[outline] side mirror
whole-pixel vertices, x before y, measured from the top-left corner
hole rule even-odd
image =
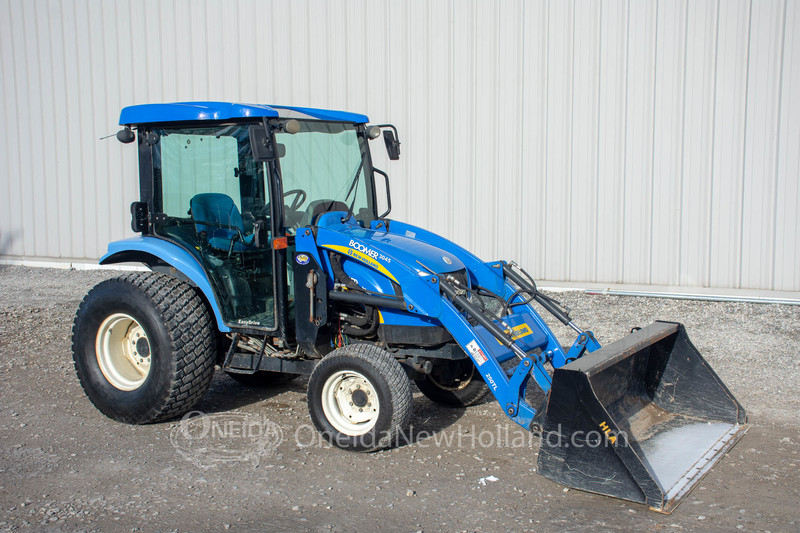
[[[259,162],[272,161],[275,157],[271,140],[265,127],[261,125],[254,125],[249,127],[249,132],[251,148],[254,160]]]
[[[383,132],[384,140],[389,158],[391,160],[398,160],[400,156],[400,142],[396,138],[393,132],[389,130]]]
[[[382,124],[384,125],[372,126],[379,128],[388,128],[382,131],[387,152],[390,160],[398,160],[400,155],[400,143],[397,129],[394,125],[388,124]],[[371,133],[368,129],[368,135]]]
[[[116,135],[117,139],[122,143],[128,144],[135,140],[135,135],[131,128],[126,126],[125,128],[118,131]]]

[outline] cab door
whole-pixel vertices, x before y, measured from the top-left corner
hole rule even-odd
[[[153,131],[159,136],[153,150],[155,234],[178,244],[193,253],[204,267],[212,283],[226,326],[268,331],[277,330],[274,265],[270,212],[269,169],[266,163],[256,161],[252,155],[248,124],[220,124],[210,126],[186,128],[161,128]]]

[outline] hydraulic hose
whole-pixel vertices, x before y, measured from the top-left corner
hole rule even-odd
[[[440,279],[440,287],[443,293],[448,296],[454,305],[459,309],[466,312],[485,328],[502,344],[507,348],[511,349],[521,359],[527,357],[526,353],[516,345],[514,341],[508,336],[504,330],[490,319],[476,306],[469,301],[464,294],[453,286],[447,281]]]
[[[531,283],[514,270],[508,265],[504,264],[503,267],[504,274],[526,292],[533,295],[533,299],[564,324],[571,327],[571,319],[568,311],[564,309],[554,300],[540,293],[536,287],[535,283]]]

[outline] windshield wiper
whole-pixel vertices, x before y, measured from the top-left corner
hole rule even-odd
[[[355,189],[360,179],[361,171],[363,167],[363,159],[359,165],[357,169],[353,180],[344,200],[346,202]],[[348,208],[348,212],[346,217],[342,219],[342,223],[347,220],[354,215],[353,211],[355,202],[357,197],[357,192],[353,197],[353,198]]]

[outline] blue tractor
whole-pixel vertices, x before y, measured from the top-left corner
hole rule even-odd
[[[73,354],[78,377],[88,397],[101,412],[116,420],[138,425],[176,418],[188,412],[207,390],[216,366],[247,385],[270,385],[308,374],[308,410],[315,426],[331,444],[348,450],[371,451],[397,444],[409,428],[412,406],[411,379],[430,400],[452,406],[471,406],[490,391],[507,417],[525,429],[540,434],[539,473],[568,486],[639,502],[668,513],[747,430],[745,411],[690,342],[682,325],[657,321],[606,347],[571,321],[568,310],[538,290],[533,279],[512,261],[485,262],[463,248],[423,228],[388,218],[391,204],[387,174],[373,166],[369,143],[382,138],[391,160],[399,158],[400,145],[394,125],[369,125],[366,115],[320,109],[211,102],[187,102],[130,106],[121,111],[118,140],[138,145],[140,199],[131,204],[132,228],[139,236],[111,244],[100,264],[143,263],[150,271],[130,273],[100,283],[90,291],[78,309],[73,329]],[[576,340],[565,349],[536,311],[542,308],[576,331]],[[544,392],[541,402],[529,403],[526,389],[533,382]]]

